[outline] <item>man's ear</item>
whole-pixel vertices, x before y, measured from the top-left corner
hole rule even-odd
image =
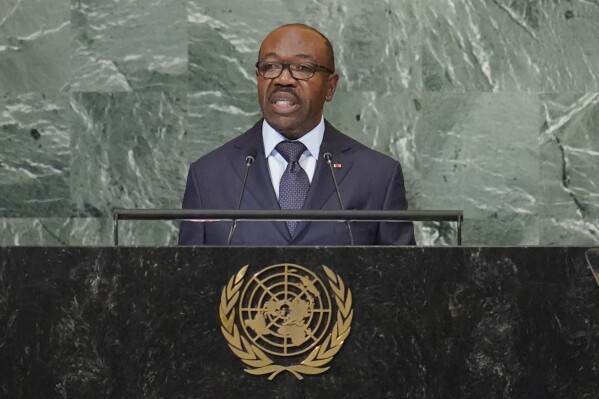
[[[327,90],[325,99],[328,102],[332,101],[337,85],[339,79],[339,75],[336,73],[334,73],[328,76],[327,85]]]

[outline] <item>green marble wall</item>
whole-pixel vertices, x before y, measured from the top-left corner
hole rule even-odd
[[[464,209],[464,243],[471,245],[591,245],[599,243],[599,4],[598,0],[443,0],[399,1],[317,0],[306,2],[275,0],[220,1],[212,0],[0,0],[0,245],[110,245],[112,238],[112,210],[118,207],[179,208],[189,162],[250,127],[260,116],[252,67],[262,38],[271,29],[286,22],[307,22],[324,32],[334,44],[341,81],[335,98],[325,111],[327,118],[347,134],[402,161],[411,209]],[[172,223],[135,223],[122,225],[123,242],[131,244],[174,243],[177,229]],[[446,244],[454,234],[444,226],[417,225],[420,244]]]

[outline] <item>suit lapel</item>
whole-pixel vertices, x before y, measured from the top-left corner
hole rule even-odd
[[[231,160],[231,165],[242,183],[246,169],[244,160],[247,155],[256,154],[254,162],[250,169],[246,186],[246,195],[248,194],[253,198],[257,205],[256,209],[281,209],[273,188],[267,161],[264,152],[264,146],[262,138],[262,119],[248,131],[247,140],[234,146],[240,150],[240,155]],[[286,240],[290,240],[290,235],[285,222],[273,221],[272,223],[276,229]],[[260,223],[269,223],[267,222],[257,222]]]
[[[335,176],[337,180],[338,186],[343,181],[352,167],[353,163],[347,151],[351,148],[351,143],[343,138],[345,137],[335,129],[325,120],[325,132],[319,154],[314,175],[303,209],[308,209],[317,210],[321,209],[328,199],[335,194],[335,187],[328,164],[323,158],[324,152],[330,152],[332,155],[332,163],[341,165],[334,169]],[[298,237],[301,233],[311,222],[307,221],[301,221],[296,228],[294,237]]]

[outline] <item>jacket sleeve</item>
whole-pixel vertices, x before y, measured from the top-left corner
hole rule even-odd
[[[205,234],[204,223],[195,221],[183,221],[180,226],[178,244],[181,245],[203,245],[205,242]],[[199,186],[196,175],[194,171],[194,166],[192,163],[188,173],[186,186],[182,206],[183,209],[202,209],[202,203]]]
[[[380,222],[377,237],[375,245],[416,245],[413,226],[412,222]],[[384,210],[407,210],[408,206],[405,191],[403,175],[400,163],[396,161],[394,167],[385,195],[383,207]]]

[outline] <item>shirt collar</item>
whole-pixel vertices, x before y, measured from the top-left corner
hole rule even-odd
[[[318,159],[321,144],[323,140],[325,127],[323,117],[320,122],[314,129],[297,139],[304,144],[312,157]],[[267,158],[272,154],[277,144],[288,139],[286,138],[269,125],[267,121],[264,118],[262,126],[262,134],[265,153]]]

